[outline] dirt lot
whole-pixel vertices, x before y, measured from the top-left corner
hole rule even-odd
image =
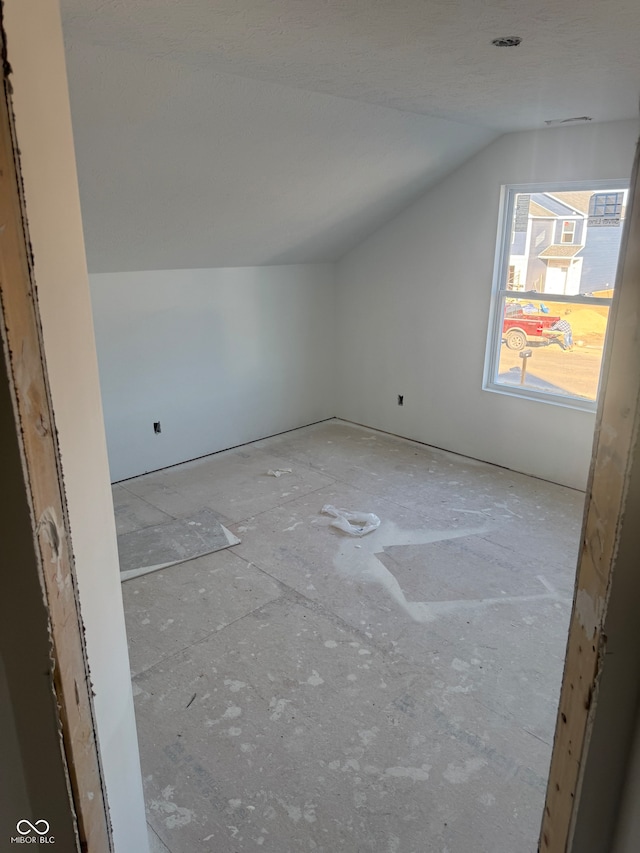
[[[549,309],[549,314],[553,316],[559,316],[568,321],[572,328],[575,343],[582,341],[582,346],[602,347],[604,339],[609,311],[609,306],[583,305],[577,305],[562,303],[544,302]]]

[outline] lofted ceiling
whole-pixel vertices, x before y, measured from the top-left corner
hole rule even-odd
[[[89,267],[92,272],[169,268],[253,265],[335,260],[458,165],[504,131],[543,127],[545,120],[584,115],[603,121],[636,117],[640,85],[640,4],[635,0],[589,0],[561,5],[555,0],[62,0],[72,110]],[[494,48],[490,40],[502,35],[522,36],[521,46]]]

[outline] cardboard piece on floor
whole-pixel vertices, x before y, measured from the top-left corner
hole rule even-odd
[[[221,550],[240,543],[240,539],[223,526],[211,509],[205,508],[191,516],[119,535],[118,542],[121,581],[127,580]]]

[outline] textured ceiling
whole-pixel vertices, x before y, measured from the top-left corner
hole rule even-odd
[[[640,86],[639,0],[584,0],[579,4],[537,0],[62,0],[73,116],[89,264],[92,271],[265,264],[329,260],[341,255],[446,173],[502,132],[541,126],[545,120],[588,114],[598,121],[635,117]],[[489,43],[497,35],[522,35],[520,47],[497,49]]]

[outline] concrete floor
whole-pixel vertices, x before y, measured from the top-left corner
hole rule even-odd
[[[333,420],[116,485],[114,494],[119,532],[149,526],[210,506],[243,544],[123,584],[147,811],[155,851],[175,853],[303,853],[365,853],[527,853],[536,849],[561,677],[584,495],[578,492]],[[377,513],[382,526],[361,540],[336,532],[320,510],[326,504]],[[292,468],[277,480],[267,470]]]

